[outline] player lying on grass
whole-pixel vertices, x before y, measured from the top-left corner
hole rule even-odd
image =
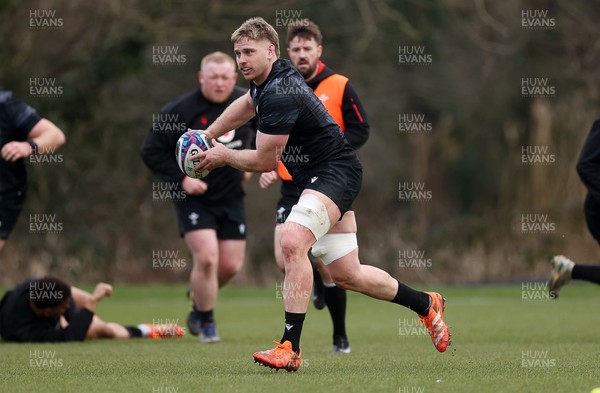
[[[123,326],[116,323],[106,322],[95,315],[96,304],[104,298],[112,294],[112,286],[105,283],[99,283],[91,294],[70,285],[55,277],[44,277],[40,279],[31,279],[19,284],[12,290],[7,292],[0,302],[0,334],[3,340],[19,342],[57,342],[80,341],[95,338],[123,338],[146,337],[155,338],[183,336],[184,332],[182,328],[174,324],[162,325],[143,324],[136,326]]]

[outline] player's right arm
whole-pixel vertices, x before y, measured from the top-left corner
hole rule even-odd
[[[225,110],[204,132],[210,140],[217,138],[229,131],[241,127],[255,116],[252,99],[250,95],[250,90],[248,92],[231,103]]]

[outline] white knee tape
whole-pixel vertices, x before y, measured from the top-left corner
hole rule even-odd
[[[326,265],[327,265],[340,258],[346,255],[358,247],[356,233],[335,233],[331,234],[326,234],[313,245],[311,251],[313,256],[321,258]]]
[[[318,240],[330,230],[330,222],[326,208],[319,198],[311,194],[304,194],[299,199],[297,204],[293,206],[286,222],[295,222],[311,230],[317,240]]]

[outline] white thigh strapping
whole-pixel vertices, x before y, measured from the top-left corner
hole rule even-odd
[[[293,206],[286,222],[295,222],[311,230],[316,239],[318,240],[330,230],[330,222],[326,208],[319,198],[311,194],[303,194],[299,199],[297,204]]]
[[[311,251],[313,256],[321,258],[326,265],[327,265],[351,252],[358,247],[356,233],[335,233],[331,234],[327,234],[320,238],[312,247]]]

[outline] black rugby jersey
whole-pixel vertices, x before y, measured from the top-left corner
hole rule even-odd
[[[179,168],[175,158],[175,149],[178,138],[189,128],[204,130],[217,119],[229,104],[248,91],[236,86],[229,99],[219,105],[208,101],[202,94],[200,88],[176,98],[165,105],[159,115],[154,115],[154,121],[141,148],[141,154],[145,163],[155,175],[165,182],[176,182],[180,185],[185,176]],[[242,186],[243,172],[230,166],[213,169],[208,176],[202,179],[208,186],[206,194],[190,196],[210,205],[226,203],[231,200],[243,197],[245,194]],[[253,120],[238,128],[231,131],[216,139],[229,148],[238,150],[247,148],[254,137]]]
[[[29,305],[32,280],[27,280],[5,294],[0,303],[0,333],[3,340],[21,342],[56,342],[83,341],[86,337],[87,331],[92,322],[94,313],[86,308],[77,308],[71,298],[71,306],[64,315],[65,319],[69,322],[69,327],[61,328],[59,318],[41,318],[36,316]]]
[[[367,117],[360,100],[349,80],[343,85],[343,94],[341,104],[339,108],[345,128],[343,131],[345,137],[352,148],[356,150],[365,144],[369,136],[370,128]],[[315,92],[323,81],[337,73],[328,67],[321,61],[319,61],[317,75],[309,81],[305,81],[310,88]],[[293,181],[282,178],[281,187],[280,191],[283,198],[299,198],[302,190],[297,187]],[[322,103],[329,99],[327,96],[323,97],[317,96]]]
[[[265,82],[258,86],[251,81],[250,90],[256,115],[257,130],[263,133],[273,135],[289,134],[289,139],[283,151],[277,153],[287,168],[297,184],[303,184],[310,175],[311,169],[329,161],[348,148],[353,151],[343,135],[340,128],[298,72],[288,60],[278,59],[273,63],[271,71]]]

